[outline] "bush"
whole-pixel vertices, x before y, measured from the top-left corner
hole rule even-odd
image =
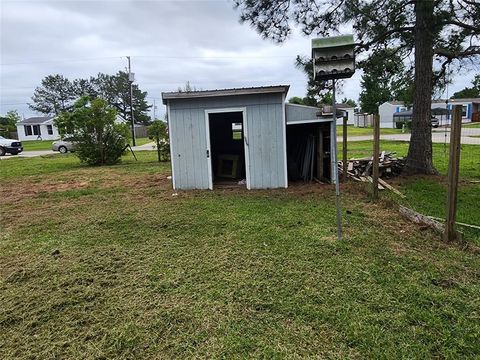
[[[412,125],[412,121],[396,121],[395,126],[396,124],[396,129],[402,129],[405,124],[406,129],[408,129],[410,130]]]
[[[55,122],[62,136],[68,135],[74,139],[76,154],[82,162],[92,165],[108,165],[118,163],[125,151],[129,133],[127,124],[120,124],[116,123],[117,114],[114,108],[110,107],[105,100],[98,98],[92,100],[87,97],[83,97],[76,102],[72,111],[63,113],[56,118]]]
[[[170,157],[170,147],[168,135],[167,127],[166,123],[160,120],[155,120],[148,128],[148,133],[149,137],[155,141],[157,148],[158,160],[159,162],[164,161],[168,161]]]

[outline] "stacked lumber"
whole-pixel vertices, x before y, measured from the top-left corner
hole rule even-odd
[[[396,152],[390,152],[382,151],[379,157],[379,176],[382,178],[391,178],[397,176],[401,173],[405,163],[404,159],[396,156]],[[354,158],[349,160],[347,170],[348,175],[355,180],[362,181],[368,180],[368,177],[372,176],[373,157],[366,157],[364,158]],[[338,165],[340,174],[343,172],[343,164],[341,160]]]

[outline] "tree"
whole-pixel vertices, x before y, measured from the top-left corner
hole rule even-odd
[[[480,6],[477,0],[373,0],[369,1],[349,0],[258,0],[234,0],[235,6],[241,10],[240,20],[252,25],[263,37],[282,42],[290,35],[292,25],[298,25],[306,35],[326,36],[338,31],[344,25],[352,25],[358,41],[356,45],[356,53],[374,51],[387,47],[393,49],[405,57],[414,52],[414,62],[413,115],[411,139],[405,167],[408,172],[429,174],[436,173],[432,163],[431,114],[431,99],[435,83],[445,82],[445,75],[449,70],[449,65],[468,65],[468,60],[478,59],[480,52]]]
[[[327,82],[323,81],[319,82],[314,80],[313,73],[313,64],[310,58],[300,56],[296,57],[295,65],[298,69],[302,70],[307,77],[307,93],[304,99],[304,103],[313,106],[317,106],[321,104],[328,105],[332,104],[331,98],[332,98],[331,90],[332,92],[332,86]]]
[[[100,97],[104,99],[118,111],[119,116],[126,120],[131,120],[130,93],[130,83],[128,79],[128,73],[121,71],[114,75],[100,73],[95,77],[91,77],[88,79],[76,79],[71,81],[61,75],[50,75],[44,78],[40,87],[37,87],[32,98],[33,102],[30,106],[31,109],[44,114],[53,115],[57,115],[61,112],[72,110],[74,102],[83,96],[96,97]],[[147,92],[141,91],[137,84],[133,84],[133,105],[135,122],[147,125],[151,122],[148,113],[151,106],[146,101]]]
[[[21,118],[16,110],[12,110],[7,112],[5,116],[1,117],[0,118],[0,135],[7,137],[9,137],[11,132],[17,131],[16,130],[16,123],[21,120]]]
[[[126,120],[131,119],[130,92],[130,84],[127,72],[120,71],[115,75],[111,75],[100,73],[94,78],[90,78],[89,85],[83,84],[83,90],[92,95],[100,97],[104,99],[117,110],[120,117]],[[146,101],[147,92],[141,91],[137,84],[133,84],[133,105],[135,122],[147,125],[151,122],[148,113],[151,106]]]
[[[357,103],[352,99],[347,99],[346,97],[341,100],[342,105],[343,104],[346,104],[350,106],[355,108],[356,106],[357,108]]]
[[[57,115],[62,112],[71,109],[76,98],[72,82],[67,78],[61,75],[57,74],[55,75],[48,75],[42,80],[41,85],[35,89],[32,99],[33,103],[29,105],[30,109],[48,115]]]
[[[125,150],[129,133],[127,124],[117,124],[116,119],[117,114],[115,109],[104,100],[98,97],[92,99],[87,96],[82,96],[74,105],[71,111],[62,113],[57,116],[54,121],[62,136],[68,135],[73,138],[76,144],[75,153],[81,161],[93,165],[106,165],[118,163]]]
[[[199,91],[196,87],[191,85],[189,80],[184,84],[186,85],[182,88],[183,87],[178,87],[177,91],[180,92],[188,92]]]
[[[472,82],[473,87],[467,87],[460,91],[454,93],[452,97],[452,98],[456,99],[467,98],[475,98],[480,97],[480,74],[475,76],[474,80]]]
[[[412,100],[408,98],[406,89],[410,86],[411,80],[408,74],[405,70],[405,66],[402,58],[392,49],[386,48],[375,51],[365,60],[358,63],[364,72],[361,79],[361,92],[359,97],[363,113],[378,114],[378,106],[387,101],[390,101],[395,99],[405,101],[410,104]]]
[[[317,100],[311,98],[307,96],[302,98],[296,96],[289,99],[289,103],[294,104],[296,104],[308,106],[317,106]]]
[[[167,129],[167,124],[160,120],[154,120],[148,128],[148,134],[150,138],[155,140],[156,145],[157,149],[158,160],[159,162],[164,161],[168,161],[170,156],[170,148]]]

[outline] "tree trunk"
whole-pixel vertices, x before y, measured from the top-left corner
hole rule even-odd
[[[435,174],[437,173],[433,165],[432,151],[431,102],[433,83],[432,85],[433,57],[433,18],[434,0],[417,0],[415,7],[416,20],[414,33],[415,39],[415,73],[412,123],[411,136],[405,171],[410,174]]]

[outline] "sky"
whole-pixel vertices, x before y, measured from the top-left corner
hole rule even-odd
[[[0,116],[11,110],[17,110],[21,116],[28,117],[38,115],[27,107],[34,90],[45,76],[52,74],[61,74],[70,79],[91,77],[100,72],[112,74],[127,67],[126,56],[131,56],[133,71],[140,89],[148,92],[148,103],[157,105],[156,116],[162,118],[166,110],[161,103],[161,91],[174,91],[188,81],[198,89],[210,89],[287,84],[291,86],[287,97],[304,96],[306,91],[306,76],[294,66],[296,55],[310,56],[310,38],[295,30],[290,38],[282,44],[263,39],[247,24],[239,23],[239,11],[234,9],[232,0],[58,0],[54,1],[32,0],[0,0]],[[361,72],[357,72],[352,79],[347,79],[337,98],[359,99]],[[473,77],[473,71],[464,71],[457,74],[449,90],[450,94],[469,85]]]

